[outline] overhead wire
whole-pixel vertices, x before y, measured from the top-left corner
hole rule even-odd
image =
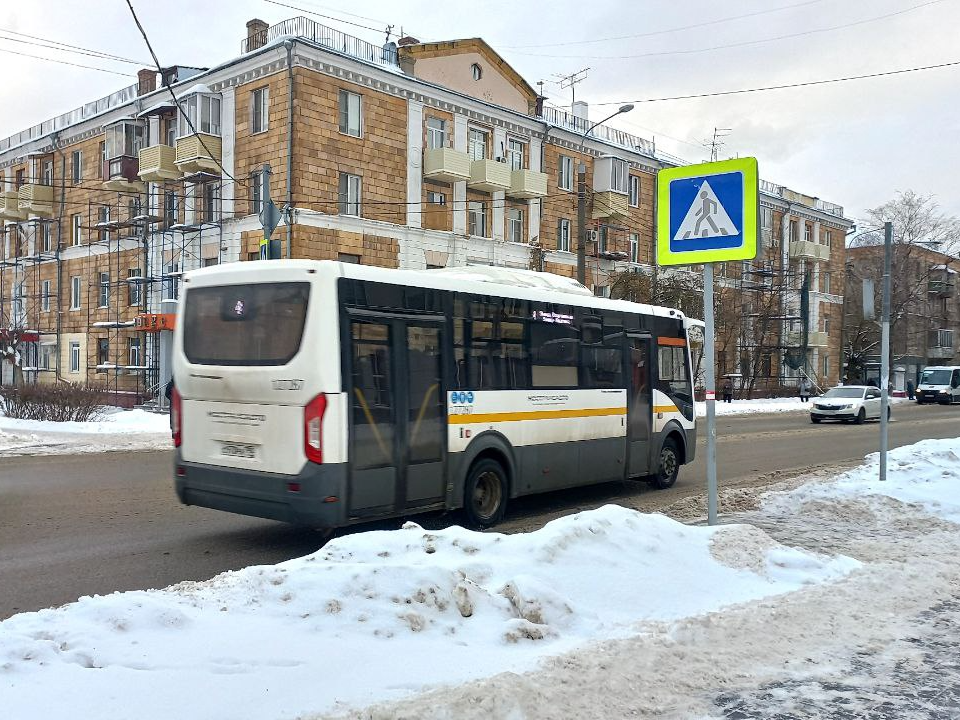
[[[46,57],[0,47],[0,52],[25,57],[42,60],[49,62],[107,73],[127,77],[134,76],[130,73],[126,73],[84,64],[71,62],[66,60]]]
[[[0,40],[25,44],[58,51],[84,55],[111,61],[143,66],[144,62],[80,46],[67,44],[41,37],[0,28],[0,33],[19,37],[5,37],[0,34]],[[30,38],[25,40],[19,38]]]

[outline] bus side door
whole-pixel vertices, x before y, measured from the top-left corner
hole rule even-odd
[[[652,432],[651,336],[628,334],[626,338],[625,362],[627,363],[626,375],[628,382],[627,396],[628,477],[636,477],[650,474],[650,459]]]

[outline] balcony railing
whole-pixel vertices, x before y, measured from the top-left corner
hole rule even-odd
[[[602,125],[590,129],[589,137],[597,139],[654,157],[656,157],[656,148],[653,142],[618,129]],[[549,124],[578,133],[582,135],[589,129],[592,123],[588,120],[575,116],[571,113],[558,108],[545,106],[541,112],[540,119]]]
[[[945,359],[951,359],[954,355],[954,351],[952,346],[936,346],[927,348],[927,358],[940,360]]]
[[[138,157],[125,155],[108,160],[105,164],[104,173],[105,180],[103,184],[105,189],[120,191],[137,191],[143,188],[138,176]]]
[[[27,183],[20,187],[18,194],[18,204],[20,211],[37,216],[49,218],[53,216],[53,187],[49,185],[44,185],[37,183]]]
[[[471,169],[471,161],[469,155],[465,152],[456,151],[451,148],[436,148],[424,150],[424,178],[451,183],[470,179]]]
[[[791,258],[804,258],[827,261],[830,257],[830,247],[810,241],[798,240],[800,241],[791,241],[789,245],[789,254]]]
[[[928,282],[928,293],[937,295],[939,297],[953,297],[955,293],[955,285],[948,280],[938,279],[930,279]]]
[[[9,221],[17,221],[26,219],[26,212],[19,209],[19,194],[17,190],[10,190],[0,194],[0,220]]]
[[[546,196],[548,191],[548,179],[545,173],[527,169],[521,169],[511,171],[511,186],[506,192],[507,196],[519,199],[538,198]]]
[[[399,67],[396,49],[378,46],[328,27],[307,18],[301,16],[286,20],[248,37],[241,42],[241,52],[244,54],[260,48],[280,38],[292,36],[313,42],[354,58],[382,66]]]
[[[222,142],[220,137],[204,133],[198,133],[177,138],[175,164],[178,169],[188,175],[207,172],[219,175],[222,152]]]
[[[629,213],[629,204],[627,195],[613,191],[606,191],[593,193],[593,204],[592,219],[602,219],[606,218],[617,220],[626,217]]]
[[[472,160],[470,168],[470,178],[467,182],[469,188],[483,192],[495,192],[508,190],[511,186],[511,172],[509,166],[505,163],[494,160]]]
[[[138,173],[139,178],[146,182],[162,182],[166,180],[176,180],[182,177],[183,173],[176,167],[176,148],[168,145],[154,145],[140,150],[139,154]]]

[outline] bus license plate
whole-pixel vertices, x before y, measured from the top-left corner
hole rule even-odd
[[[223,442],[221,446],[221,452],[224,456],[247,459],[255,459],[257,455],[257,446],[254,444],[230,442]]]

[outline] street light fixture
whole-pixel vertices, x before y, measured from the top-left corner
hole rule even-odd
[[[586,164],[581,160],[578,166],[577,226],[578,230],[577,259],[577,281],[585,286],[585,266],[586,262],[585,255],[586,211],[586,191],[585,187],[586,179]],[[600,121],[589,126],[582,136],[584,140],[594,128],[621,114],[627,113],[634,109],[634,105],[628,103],[619,107],[617,111]]]

